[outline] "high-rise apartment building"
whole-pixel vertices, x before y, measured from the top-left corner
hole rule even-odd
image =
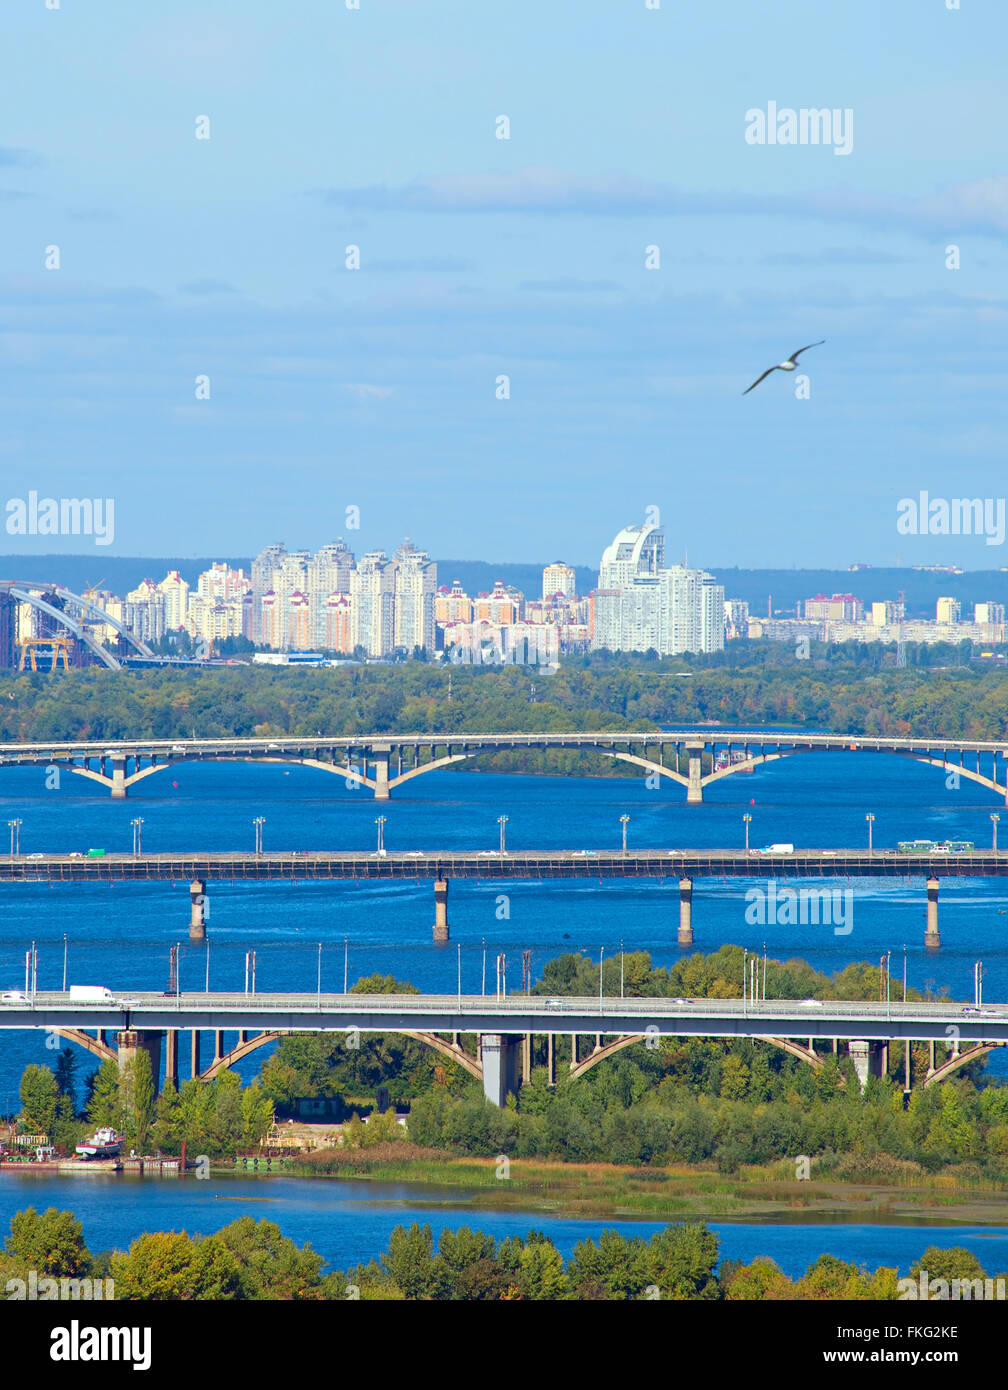
[[[313,644],[320,648],[326,648],[327,603],[332,594],[350,595],[350,577],[354,564],[353,554],[341,536],[335,543],[322,546],[307,565],[307,592],[311,608],[310,618],[313,634]]]
[[[394,648],[395,569],[383,551],[374,551],[362,556],[350,579],[352,650],[362,647],[368,656],[381,657],[390,654]]]
[[[961,604],[959,600],[953,597],[943,596],[938,598],[936,608],[936,622],[944,624],[956,624],[960,621],[961,613]]]
[[[598,588],[594,596],[592,647],[614,651],[657,651],[661,656],[685,652],[711,652],[723,649],[725,622],[724,589],[711,574],[681,566],[664,567],[664,536],[657,527],[625,527],[603,554]]]
[[[435,646],[435,595],[437,587],[437,567],[427,553],[420,550],[407,538],[396,552],[394,563],[394,617],[393,646],[410,654],[418,647],[433,653]]]
[[[157,587],[164,597],[165,619],[166,630],[184,629],[187,621],[190,586],[181,576],[178,570],[169,572]]]
[[[549,599],[558,594],[562,595],[566,598],[573,597],[576,592],[576,582],[574,569],[561,562],[555,562],[543,568],[542,599]]]

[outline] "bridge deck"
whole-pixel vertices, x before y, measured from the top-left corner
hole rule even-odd
[[[1008,876],[1008,851],[909,854],[886,851],[800,849],[788,854],[723,849],[641,850],[627,853],[585,850],[494,852],[413,851],[388,853],[311,851],[262,853],[193,851],[161,854],[110,854],[94,859],[62,854],[0,857],[0,882],[223,881],[278,879],[291,881],[389,879],[407,880],[442,879],[514,880],[632,878],[792,878],[895,877],[978,878]]]
[[[979,1010],[951,1002],[879,1003],[778,1000],[757,1002],[734,999],[604,998],[458,995],[210,994],[161,995],[137,991],[105,1004],[80,1003],[59,992],[38,993],[31,1001],[0,1004],[0,1029],[50,1028],[346,1031],[402,1031],[500,1033],[786,1037],[885,1040],[897,1039],[1008,1042],[1008,1004],[995,1004]]]

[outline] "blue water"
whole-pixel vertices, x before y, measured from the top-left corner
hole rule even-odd
[[[715,783],[701,807],[687,807],[682,787],[648,789],[643,778],[572,778],[441,772],[413,780],[380,807],[365,790],[347,790],[344,778],[299,767],[185,764],[139,784],[124,804],[93,792],[85,780],[64,773],[60,789],[46,792],[41,768],[0,771],[0,822],[21,818],[21,850],[130,849],[132,817],[143,817],[143,846],[147,850],[228,849],[253,844],[253,817],[265,815],[268,848],[371,848],[375,843],[377,814],[385,815],[385,844],[389,849],[492,848],[498,843],[497,816],[506,813],[509,848],[618,847],[621,814],[628,814],[631,847],[741,846],[744,813],[752,814],[751,844],[790,840],[800,846],[864,846],[867,810],[874,814],[874,844],[886,848],[907,837],[958,838],[989,844],[994,795],[968,781],[950,791],[943,772],[903,759],[845,753],[796,757]],[[256,949],[258,990],[316,989],[320,942],[323,989],[342,989],[346,950],[350,981],[377,970],[411,980],[423,989],[455,991],[461,945],[463,991],[481,989],[484,943],[492,981],[495,953],[509,952],[512,980],[520,981],[520,951],[531,948],[534,969],[561,951],[647,949],[657,965],[677,959],[678,885],[669,881],[500,883],[455,880],[450,887],[448,948],[432,944],[433,898],[431,883],[243,883],[210,885],[209,978],[211,989],[243,988],[246,950]],[[694,949],[710,950],[730,941],[784,959],[800,955],[827,972],[892,951],[891,974],[901,980],[905,945],[907,979],[912,986],[948,987],[953,997],[972,997],[974,961],[984,960],[986,998],[1008,999],[1008,903],[1002,881],[943,880],[940,893],[941,951],[924,952],[924,880],[853,880],[853,932],[837,937],[830,925],[749,927],[744,918],[746,882],[703,879],[694,884]],[[182,989],[205,988],[208,952],[188,942],[188,884],[0,886],[0,987],[24,986],[24,950],[37,941],[39,988],[60,988],[66,934],[69,983],[105,983],[114,988],[167,987],[169,946],[180,941]],[[13,1090],[27,1060],[48,1060],[42,1034],[4,1035],[0,1053],[0,1106]],[[266,1054],[263,1050],[243,1063],[242,1074],[254,1074]]]
[[[902,759],[845,754],[796,757],[716,783],[701,807],[687,807],[682,787],[647,788],[643,778],[569,778],[441,772],[415,779],[381,806],[336,776],[297,767],[188,764],[144,781],[120,804],[72,775],[47,792],[41,768],[0,771],[0,823],[21,818],[21,851],[132,847],[131,818],[143,816],[143,845],[150,851],[252,847],[254,817],[263,814],[268,848],[373,848],[380,813],[388,849],[496,848],[499,815],[506,814],[509,849],[619,847],[621,815],[628,814],[630,847],[706,847],[744,844],[743,813],[752,814],[751,845],[790,840],[800,846],[865,846],[865,813],[874,813],[874,845],[891,848],[902,837],[961,838],[988,845],[997,798],[968,781],[950,790],[943,772]],[[464,991],[481,988],[483,954],[509,953],[512,979],[520,980],[520,950],[530,948],[535,969],[560,951],[647,949],[659,966],[677,960],[678,885],[668,882],[451,883],[449,946],[432,945],[433,897],[430,883],[211,884],[209,976],[211,989],[242,988],[246,950],[256,949],[259,990],[315,989],[322,942],[322,987],[343,989],[345,940],[351,980],[377,970],[411,980],[422,988],[454,991],[461,944]],[[377,1189],[373,1184],[279,1181],[148,1182],[3,1174],[0,1178],[0,1229],[27,1202],[75,1208],[91,1249],[125,1245],[143,1229],[178,1228],[211,1232],[241,1213],[272,1217],[297,1241],[308,1240],[336,1266],[345,1267],[382,1249],[394,1224],[422,1218],[433,1226],[477,1224],[500,1235],[544,1226],[566,1254],[576,1240],[609,1225],[646,1234],[657,1224],[476,1213],[456,1204],[424,1208],[415,1189]],[[945,880],[941,887],[941,951],[924,952],[924,880],[840,882],[854,892],[853,932],[836,937],[831,926],[748,926],[744,917],[746,881],[697,880],[694,887],[694,950],[712,950],[729,941],[785,959],[799,955],[827,972],[892,951],[892,972],[912,985],[948,986],[953,997],[971,997],[974,961],[984,960],[987,999],[1008,999],[1005,889],[1000,881]],[[61,986],[66,935],[69,981],[127,988],[167,986],[169,945],[180,941],[182,989],[205,986],[208,951],[188,943],[188,884],[95,886],[2,885],[0,891],[0,988],[23,986],[25,947],[37,941],[40,989]],[[1007,1234],[1000,1230],[911,1226],[718,1225],[724,1259],[768,1253],[790,1274],[800,1274],[822,1250],[867,1263],[909,1266],[929,1243],[969,1245],[989,1269],[1008,1269]],[[19,1076],[28,1060],[52,1062],[42,1033],[0,1033],[0,1107],[14,1110]],[[251,1077],[267,1054],[265,1047],[238,1068]]]
[[[82,1223],[85,1242],[94,1253],[111,1248],[124,1249],[145,1230],[172,1230],[209,1235],[242,1216],[275,1221],[298,1245],[308,1241],[333,1269],[344,1269],[377,1256],[386,1247],[393,1227],[415,1221],[430,1225],[436,1243],[443,1229],[465,1226],[489,1232],[499,1239],[541,1228],[567,1258],[578,1241],[597,1237],[602,1228],[647,1237],[668,1223],[659,1221],[578,1219],[541,1212],[488,1212],[467,1204],[457,1189],[330,1179],[212,1177],[205,1181],[86,1175],[71,1177],[6,1173],[0,1175],[0,1229],[7,1230],[12,1214],[29,1206],[75,1210]],[[873,1268],[884,1264],[906,1273],[928,1246],[963,1246],[973,1251],[990,1274],[1008,1269],[1008,1229],[969,1226],[824,1223],[820,1221],[798,1224],[710,1222],[720,1239],[720,1259],[750,1261],[757,1255],[770,1255],[788,1276],[797,1277],[823,1252]]]

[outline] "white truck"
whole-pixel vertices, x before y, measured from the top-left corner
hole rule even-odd
[[[788,854],[793,853],[795,848],[793,843],[773,843],[764,847],[760,852],[764,854]]]
[[[84,985],[70,985],[69,990],[69,997],[71,1001],[82,1003],[115,1003],[115,996],[107,987]]]

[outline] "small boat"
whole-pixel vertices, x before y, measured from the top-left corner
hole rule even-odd
[[[76,1146],[75,1152],[78,1157],[86,1160],[97,1159],[107,1159],[119,1155],[125,1137],[117,1134],[113,1128],[99,1128],[88,1140]]]

